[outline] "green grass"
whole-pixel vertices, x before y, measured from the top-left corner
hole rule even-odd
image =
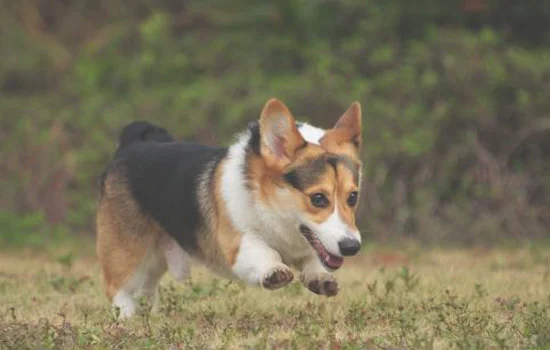
[[[423,349],[550,348],[550,248],[528,248],[477,250],[365,249],[359,257],[347,260],[336,276],[340,283],[340,294],[333,298],[320,297],[310,293],[297,282],[279,291],[271,292],[218,278],[203,268],[196,267],[191,282],[179,283],[167,276],[163,281],[161,291],[162,303],[158,313],[149,313],[145,304],[140,314],[130,321],[120,321],[115,312],[111,312],[104,296],[98,266],[93,256],[68,253],[3,252],[0,257],[0,348],[17,349],[137,349],[148,348],[171,349],[309,348],[337,349],[392,348]]]

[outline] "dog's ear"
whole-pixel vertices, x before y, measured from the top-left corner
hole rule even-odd
[[[284,103],[276,99],[272,98],[266,102],[261,113],[260,122],[260,137],[261,141],[260,150],[262,156],[268,166],[277,170],[281,170],[293,161],[297,150],[305,146],[306,142],[296,127],[296,123],[291,113]]]
[[[357,102],[353,102],[346,112],[340,117],[333,128],[328,130],[319,142],[321,146],[331,153],[346,153],[358,159],[362,144],[361,105]]]

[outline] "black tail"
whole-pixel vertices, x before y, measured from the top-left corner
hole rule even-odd
[[[150,123],[141,121],[136,121],[125,126],[120,133],[118,148],[115,154],[119,152],[124,148],[131,144],[142,142],[169,142],[174,140],[173,138],[164,128],[158,127]],[[103,197],[105,181],[109,170],[117,166],[116,162],[111,162],[99,177],[100,193]]]
[[[141,121],[138,121],[130,123],[123,128],[119,137],[119,149],[123,148],[131,144],[138,142],[146,142],[150,141],[163,142],[168,142],[173,141],[173,138],[164,128],[158,127],[150,123]]]

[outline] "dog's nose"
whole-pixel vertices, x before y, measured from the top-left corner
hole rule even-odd
[[[360,249],[361,245],[359,241],[355,239],[351,238],[344,238],[338,242],[338,244],[340,251],[343,256],[352,256],[356,254]]]

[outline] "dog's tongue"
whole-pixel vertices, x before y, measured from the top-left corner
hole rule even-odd
[[[314,246],[321,258],[325,263],[327,266],[333,269],[338,269],[343,263],[343,257],[336,256],[328,252],[321,243],[317,241],[314,245]]]
[[[328,253],[326,257],[323,257],[324,261],[325,261],[326,265],[333,269],[337,269],[338,268],[343,264],[343,260],[345,260],[341,257],[335,256],[329,253]]]

